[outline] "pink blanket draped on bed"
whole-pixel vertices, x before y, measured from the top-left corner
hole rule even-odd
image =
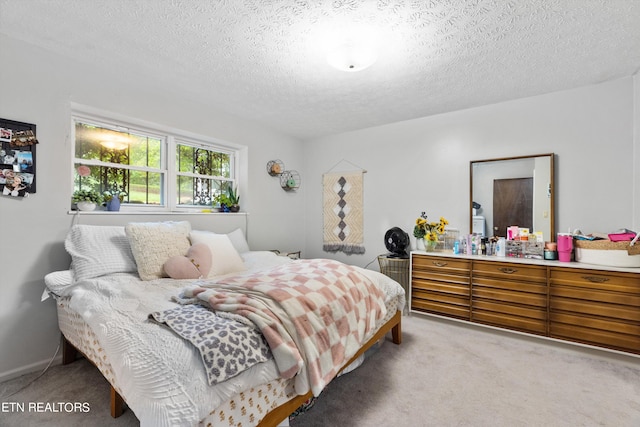
[[[357,351],[378,322],[385,316],[384,293],[356,268],[336,261],[324,259],[294,261],[259,273],[227,277],[213,283],[201,282],[184,290],[184,296],[196,296],[215,310],[239,314],[248,318],[258,326],[268,342],[281,375],[284,379],[295,376],[295,389],[298,394],[305,394],[310,388],[316,397],[339,370]]]

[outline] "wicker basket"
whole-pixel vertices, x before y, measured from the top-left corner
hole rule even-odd
[[[631,244],[627,241],[615,242],[608,240],[595,240],[591,241],[587,240],[574,240],[574,246],[577,248],[587,249],[608,250],[620,250],[627,251]]]
[[[630,242],[625,241],[621,242],[613,242],[609,240],[596,240],[592,241],[582,240],[575,240],[574,242],[576,261],[591,264],[619,267],[640,267],[640,244],[636,244],[630,247]]]

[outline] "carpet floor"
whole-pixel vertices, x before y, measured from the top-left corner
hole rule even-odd
[[[389,338],[357,369],[332,381],[307,412],[292,419],[289,424],[294,427],[332,426],[349,427],[392,426],[532,426],[559,427],[589,426],[640,427],[640,358],[562,343],[414,314],[403,318],[403,343],[397,347]],[[34,383],[10,396],[38,375],[28,375],[0,384],[0,427],[43,426],[139,426],[138,420],[128,408],[120,418],[112,419],[109,414],[109,385],[95,368],[83,359],[69,365],[52,367]],[[86,403],[84,410],[73,412],[29,411],[29,404],[54,405],[58,402]],[[25,405],[24,412],[17,407],[21,403]]]

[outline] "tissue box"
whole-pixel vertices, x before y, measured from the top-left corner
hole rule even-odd
[[[623,267],[640,268],[640,255],[629,255],[627,249],[629,246],[629,241],[621,242],[613,242],[609,240],[596,240],[592,241],[578,240],[574,240],[575,254],[575,261],[590,264],[614,267]]]

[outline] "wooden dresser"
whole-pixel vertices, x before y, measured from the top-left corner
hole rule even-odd
[[[449,253],[415,251],[411,253],[410,311],[449,317],[476,323],[627,352],[640,354],[640,269],[605,267],[576,263],[481,256],[454,255]]]

